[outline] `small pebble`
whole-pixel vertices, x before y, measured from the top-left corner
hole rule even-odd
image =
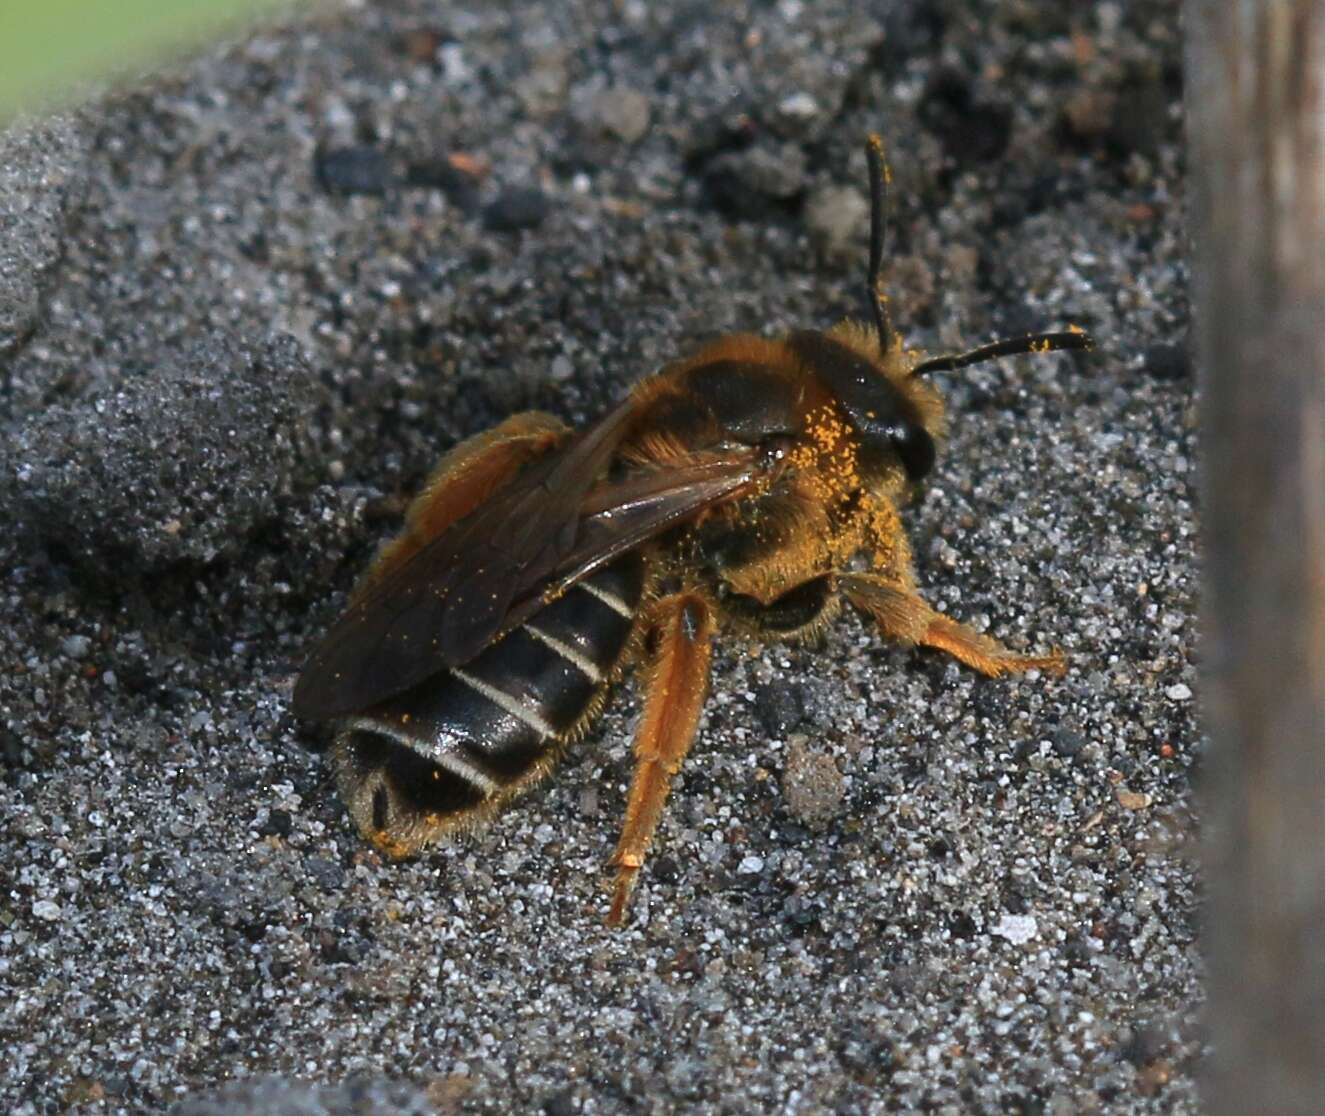
[[[1147,348],[1143,355],[1145,371],[1155,380],[1172,382],[1191,378],[1191,366],[1190,355],[1185,345],[1158,343]]]
[[[807,200],[803,218],[810,235],[822,253],[829,258],[844,257],[847,253],[859,250],[862,227],[866,229],[869,215],[869,203],[863,194],[854,187],[830,185],[814,191]]]
[[[318,151],[314,158],[315,176],[326,192],[347,195],[383,195],[392,183],[392,175],[387,158],[380,150],[366,145]]]
[[[51,900],[36,900],[32,906],[32,911],[35,916],[45,921],[52,922],[60,919],[62,911],[58,903]]]
[[[1137,811],[1149,807],[1152,802],[1151,796],[1144,793],[1130,791],[1121,788],[1116,791],[1116,799],[1122,808],[1131,811]]]
[[[636,90],[619,88],[605,90],[595,99],[594,114],[597,122],[601,128],[627,143],[635,143],[645,135],[650,125],[651,110],[648,98]]]
[[[787,96],[778,104],[777,111],[782,117],[799,122],[805,122],[811,120],[819,114],[820,108],[818,101],[810,94],[802,91]]]
[[[990,928],[990,934],[1003,938],[1015,945],[1022,945],[1034,939],[1038,933],[1038,926],[1035,918],[1030,915],[1020,915],[1004,914],[996,924]]]
[[[333,891],[342,887],[345,880],[345,874],[343,870],[338,864],[323,857],[309,856],[305,862],[305,866],[309,874],[323,891]]]
[[[91,641],[87,636],[79,635],[73,635],[64,639],[61,644],[61,649],[64,654],[71,659],[80,660],[86,657],[91,647]]]
[[[806,827],[813,830],[821,830],[827,827],[840,810],[845,791],[845,781],[832,757],[824,752],[811,749],[803,740],[793,740],[789,746],[787,762],[782,779],[782,788],[789,810]]]
[[[550,202],[546,194],[536,188],[511,188],[504,192],[484,209],[483,216],[484,225],[491,231],[504,232],[535,228],[541,224],[550,210]]]

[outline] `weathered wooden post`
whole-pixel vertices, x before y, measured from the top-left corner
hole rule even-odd
[[[1210,1112],[1233,1115],[1325,1114],[1325,0],[1188,0],[1188,109],[1196,266],[1196,331],[1203,382],[1204,515],[1206,527],[1205,704],[1212,741],[1207,801],[1210,902],[1205,927],[1211,966],[1210,1024],[1215,1053],[1207,1094]]]

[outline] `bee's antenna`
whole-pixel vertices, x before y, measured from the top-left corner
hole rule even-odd
[[[1093,337],[1075,326],[1063,331],[1034,334],[1019,338],[1001,339],[962,353],[937,356],[921,361],[910,371],[913,377],[937,371],[951,371],[1003,356],[1028,353],[1045,353],[1063,350],[1088,350],[1094,347]]]
[[[888,306],[888,298],[882,287],[881,273],[886,225],[887,186],[890,180],[890,171],[886,161],[883,142],[879,135],[873,133],[867,138],[866,152],[870,173],[871,208],[870,219],[870,251],[868,277],[869,296],[882,356],[895,346],[895,335]]]

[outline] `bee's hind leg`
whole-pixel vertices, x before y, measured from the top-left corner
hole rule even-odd
[[[874,618],[886,636],[904,643],[917,644],[943,651],[987,676],[996,677],[1036,670],[1057,674],[1065,672],[1067,659],[1057,651],[1041,656],[1023,655],[933,609],[913,590],[904,588],[875,574],[863,573],[843,573],[838,575],[838,586],[848,601]]]
[[[635,739],[636,760],[622,833],[611,863],[617,870],[608,925],[619,926],[662,813],[672,779],[681,766],[695,736],[707,688],[715,613],[708,599],[697,592],[680,592],[657,601],[651,608],[644,676],[644,708]]]

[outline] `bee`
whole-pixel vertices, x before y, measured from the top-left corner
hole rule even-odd
[[[1077,327],[994,342],[960,353],[933,356],[906,347],[893,326],[881,280],[888,173],[881,140],[867,140],[871,201],[868,292],[872,323],[845,321],[825,331],[801,330],[776,338],[728,335],[647,377],[598,422],[577,432],[544,412],[520,413],[456,446],[442,460],[409,510],[403,532],[381,550],[339,619],[312,652],[293,694],[297,716],[337,722],[330,758],[347,808],[366,839],[391,857],[408,857],[440,837],[475,827],[545,777],[568,745],[585,735],[615,681],[631,666],[639,669],[644,700],[624,821],[611,866],[616,868],[608,924],[620,926],[675,777],[694,741],[708,687],[713,638],[723,628],[760,640],[803,638],[820,631],[845,601],[872,619],[889,640],[940,650],[987,676],[1065,669],[1061,654],[1022,655],[929,606],[920,594],[898,508],[933,468],[945,430],[944,402],[927,377],[1006,355],[1089,348],[1091,338]]]

